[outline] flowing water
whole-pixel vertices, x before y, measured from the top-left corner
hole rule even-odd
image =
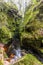
[[[21,50],[22,49],[18,48],[16,50],[15,48],[13,52],[15,52],[14,59],[13,57],[10,61],[11,64],[15,64],[14,63],[18,61],[16,60],[18,60],[22,57]]]
[[[16,51],[16,56],[19,58],[21,58],[21,51],[19,47]]]

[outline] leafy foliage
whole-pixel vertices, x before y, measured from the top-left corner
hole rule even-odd
[[[23,34],[22,32],[22,37],[24,40],[23,39],[23,44],[28,46],[31,45],[39,48],[43,46],[43,41],[42,43],[43,37],[43,11],[42,13],[43,9],[43,5],[41,0],[39,3],[38,1],[36,6],[36,3],[33,4],[29,7],[28,8],[25,13],[25,14],[23,25],[24,29],[25,27]],[[33,2],[34,2],[34,1],[33,0]]]
[[[16,25],[19,25],[21,18],[21,17],[18,13],[17,7],[14,5],[10,6],[12,5],[9,3],[4,3],[0,2],[0,42],[7,43],[11,37],[12,39],[15,34],[16,26],[19,27]],[[18,21],[19,21],[19,22],[18,23]]]

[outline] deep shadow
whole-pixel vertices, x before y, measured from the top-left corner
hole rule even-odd
[[[43,63],[43,53],[39,52],[41,51],[36,49],[37,48],[29,47],[28,53],[30,53],[34,55],[34,57],[35,55],[37,59],[42,63]]]

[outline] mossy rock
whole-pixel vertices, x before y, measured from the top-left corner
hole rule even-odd
[[[13,65],[43,65],[36,57],[31,54],[27,54],[24,58],[24,59],[19,62]]]

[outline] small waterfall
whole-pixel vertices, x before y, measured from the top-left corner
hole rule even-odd
[[[16,55],[14,57],[15,60],[21,58],[21,49],[19,48],[15,50]]]
[[[16,51],[16,56],[19,58],[21,58],[21,51],[19,47]]]
[[[21,49],[19,48],[17,49],[15,49],[15,53],[14,58],[12,58],[10,62],[12,63],[10,64],[13,64],[19,59],[22,57],[21,53]]]

